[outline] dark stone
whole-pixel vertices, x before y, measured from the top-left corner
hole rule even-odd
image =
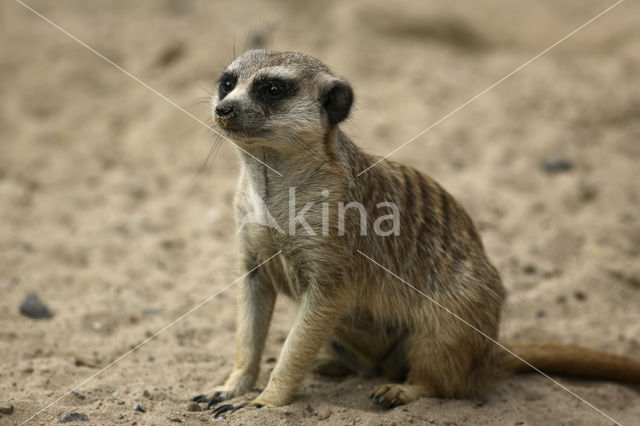
[[[77,398],[82,400],[86,398],[85,394],[82,391],[78,390],[73,390],[72,392]]]
[[[24,315],[30,318],[37,319],[48,319],[53,317],[53,314],[50,310],[40,299],[37,294],[32,292],[28,294],[22,303],[20,307],[20,312]]]
[[[86,414],[72,411],[67,413],[61,418],[58,421],[58,423],[81,422],[88,422],[89,420],[88,416]]]
[[[572,169],[574,165],[570,161],[563,157],[559,156],[547,160],[542,163],[542,167],[545,172],[552,174],[566,172]]]

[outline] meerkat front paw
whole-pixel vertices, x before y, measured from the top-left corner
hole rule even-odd
[[[209,410],[212,406],[220,402],[245,394],[238,389],[231,388],[224,386],[219,386],[206,393],[198,395],[192,398],[192,401],[203,403],[207,404],[204,410]]]

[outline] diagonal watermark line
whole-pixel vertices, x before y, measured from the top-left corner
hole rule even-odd
[[[553,44],[545,49],[529,60],[521,65],[511,72],[479,93],[444,116],[419,133],[376,161],[365,169],[359,172],[357,176],[361,175],[407,145],[423,135],[477,99],[487,92],[500,84],[510,77],[524,68],[534,61],[584,28],[622,3],[625,0],[618,0],[617,2],[586,22],[582,25]]]
[[[234,284],[243,279],[269,261],[280,254],[282,250],[279,251],[230,283],[214,294],[210,296],[188,311],[180,316],[176,319],[119,357],[100,370],[77,385],[70,389],[58,398],[19,424],[21,426],[28,422],[41,413],[57,403],[63,398],[72,392],[76,390],[108,369],[130,354],[138,349],[186,317]]]
[[[617,421],[584,399],[568,388],[552,378],[548,375],[528,362],[505,346],[482,331],[469,322],[414,286],[410,283],[399,276],[389,269],[382,265],[372,258],[358,249],[357,252],[376,265],[394,277],[444,310],[494,343],[530,367],[537,372],[593,409],[616,424],[621,426],[621,423]]]
[[[247,151],[231,140],[186,110],[170,99],[153,88],[125,69],[118,65],[96,50],[73,35],[20,0],[14,0],[18,3],[54,27],[62,32],[73,40],[116,68],[117,69],[149,90],[167,102],[216,134],[232,144],[245,153],[280,176],[284,176],[280,172],[275,169]]]

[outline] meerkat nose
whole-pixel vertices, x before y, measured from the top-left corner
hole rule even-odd
[[[215,111],[217,116],[221,118],[231,118],[235,116],[237,112],[237,107],[233,104],[225,103],[221,103],[216,107]]]

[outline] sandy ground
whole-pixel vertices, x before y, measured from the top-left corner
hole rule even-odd
[[[11,0],[0,3],[0,401],[14,405],[12,415],[0,414],[0,424],[19,424],[80,383],[83,398],[68,394],[30,420],[31,424],[51,424],[72,410],[86,414],[91,424],[199,424],[216,422],[208,413],[187,411],[188,398],[226,379],[233,358],[235,287],[223,292],[108,369],[101,369],[236,279],[237,244],[230,205],[239,166],[233,146],[224,144],[214,161],[205,162],[214,138],[204,127]],[[572,342],[640,359],[640,75],[640,3],[627,1],[393,156],[434,176],[467,207],[480,229],[490,256],[500,269],[510,293],[501,335]],[[31,1],[36,9],[201,119],[208,120],[206,97],[220,71],[244,45],[307,52],[322,59],[354,84],[358,101],[346,131],[368,151],[384,155],[612,4],[608,1],[471,2],[373,1],[303,3],[291,1],[239,2],[175,2]],[[366,394],[385,379],[335,381],[308,375],[295,402],[287,407],[238,412],[225,421],[234,424],[580,424],[613,423],[542,376],[535,375],[506,379],[482,401],[425,399],[385,412],[371,405]],[[562,383],[622,424],[640,424],[640,395],[637,388],[608,383],[559,379]],[[291,303],[279,299],[257,387],[263,387],[296,312]],[[36,291],[55,314],[51,320],[33,320],[19,314],[19,305],[29,291]],[[560,156],[573,165],[568,171],[552,174],[543,171],[541,164]],[[146,413],[133,411],[135,402],[144,405]]]

